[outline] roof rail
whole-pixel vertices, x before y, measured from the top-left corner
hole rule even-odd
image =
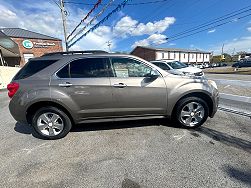
[[[88,50],[84,51],[75,51],[61,52],[57,52],[47,53],[42,56],[46,56],[59,55],[71,55],[84,54],[82,55],[87,54],[97,54],[108,53],[108,52],[100,50]]]

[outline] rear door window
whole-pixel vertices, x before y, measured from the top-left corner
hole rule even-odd
[[[17,80],[27,78],[37,73],[42,70],[51,65],[57,61],[59,60],[31,60],[29,61],[28,61],[22,69],[18,72],[14,78],[14,80]]]
[[[79,59],[75,60],[69,64],[67,65],[58,72],[57,75],[60,78],[92,78],[109,77],[111,70],[111,68],[109,68],[108,59],[104,58],[87,58],[85,59]]]

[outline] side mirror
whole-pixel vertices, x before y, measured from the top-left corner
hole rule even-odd
[[[154,80],[158,78],[159,77],[159,73],[155,70],[152,70],[151,72],[145,75],[146,78]]]

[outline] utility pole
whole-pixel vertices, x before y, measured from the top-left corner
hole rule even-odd
[[[107,41],[107,45],[109,49],[109,52],[111,52],[111,46],[112,42],[111,41]]]
[[[62,19],[63,25],[64,35],[65,43],[66,53],[68,51],[68,47],[67,36],[66,21],[66,12],[64,6],[64,1],[62,0],[60,0],[60,6]]]
[[[224,48],[224,44],[223,42],[222,49],[222,54],[223,56]]]
[[[224,42],[222,46],[221,61],[224,61],[225,59],[223,52],[224,54]]]

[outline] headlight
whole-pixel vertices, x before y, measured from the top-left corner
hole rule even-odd
[[[218,89],[217,84],[216,85],[215,81],[211,80],[207,80],[209,81],[207,82],[215,88]]]
[[[189,72],[184,72],[182,73],[186,76],[194,76],[194,74]]]

